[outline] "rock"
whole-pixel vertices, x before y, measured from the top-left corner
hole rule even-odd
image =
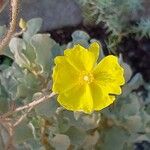
[[[19,16],[27,20],[31,19],[32,18],[39,17],[43,18],[43,26],[42,31],[47,31],[67,26],[74,26],[80,23],[81,23],[82,19],[81,11],[79,7],[75,2],[74,0],[41,0],[43,1],[37,0],[22,0],[20,6],[20,12]],[[0,25],[8,24],[9,20],[10,12],[9,13],[10,6],[7,6],[0,15]]]

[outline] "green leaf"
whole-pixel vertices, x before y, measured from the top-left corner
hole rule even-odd
[[[8,92],[9,97],[11,97],[11,99],[14,99],[12,100],[16,99],[16,95],[17,87],[18,83],[16,78],[12,76],[14,76],[14,73],[18,74],[17,73],[17,69],[14,69],[14,66],[10,67],[9,68],[4,70],[0,75],[0,76],[1,83],[5,89],[7,89],[7,94]]]
[[[38,115],[47,119],[51,118],[55,113],[58,106],[55,98],[51,98],[49,99],[43,103],[39,105],[35,108],[35,110],[37,114]],[[39,96],[42,94],[38,93],[40,94],[37,93],[36,95],[40,95]],[[34,96],[35,99],[35,94]]]
[[[35,75],[29,72],[25,73],[24,72],[24,77],[21,78],[20,81],[21,82],[32,91],[39,91],[37,90],[41,89],[42,85],[41,81],[37,78],[36,79]]]
[[[32,37],[34,35],[39,31],[42,25],[42,21],[43,22],[41,18],[34,18],[30,20],[27,22],[27,29],[25,33],[24,31],[23,38],[24,39],[27,41],[31,41],[30,40]]]
[[[126,120],[124,124],[131,132],[139,132],[141,129],[143,125],[143,123],[141,119],[141,116],[137,115],[133,115],[135,116],[130,116],[126,118]]]
[[[121,96],[124,97],[128,96],[132,91],[138,89],[142,84],[143,86],[144,82],[141,74],[139,73],[138,73],[134,75],[129,82],[130,83],[125,84],[123,87],[123,91]]]
[[[129,83],[129,85],[132,89],[136,89],[142,85],[143,83],[143,79],[141,74],[139,73],[137,73],[131,80]]]
[[[0,113],[4,113],[8,111],[9,106],[8,101],[8,97],[7,93],[2,85],[0,83]]]
[[[23,52],[24,54],[28,59],[31,63],[35,63],[36,54],[35,53],[34,48],[29,44],[31,43],[26,43],[26,49],[23,49]]]
[[[86,150],[90,150],[94,148],[99,139],[99,135],[98,131],[96,131],[90,135],[88,135],[85,139],[84,143],[83,144],[83,148]]]
[[[12,52],[11,54],[9,47],[8,49],[7,45],[4,50],[3,49],[2,54],[7,56],[11,58],[13,58]],[[7,30],[6,26],[0,26],[0,38],[2,38],[5,34],[7,31]]]
[[[82,144],[84,142],[86,135],[86,134],[83,130],[79,129],[76,129],[78,128],[71,126],[73,127],[68,128],[70,129],[64,134],[68,135],[71,141],[71,144],[74,145],[78,145],[78,146]]]
[[[92,113],[91,115],[87,115],[80,117],[82,118],[83,126],[86,130],[93,129],[97,127],[98,127],[100,119],[101,118],[100,113]]]
[[[130,94],[128,98],[129,99],[124,99],[124,101],[123,99],[124,103],[122,103],[121,109],[119,113],[119,114],[122,118],[123,115],[124,117],[133,116],[137,114],[138,112],[139,114],[140,106],[141,108],[138,97],[134,94]]]
[[[128,64],[123,62],[121,65],[124,69],[124,74],[125,80],[127,83],[130,79],[133,73],[131,68]]]
[[[79,44],[85,47],[88,47],[89,43],[88,43],[90,39],[90,36],[85,32],[80,30],[76,30],[78,31],[73,32],[72,37],[73,41],[72,39],[72,43],[73,45],[72,46],[76,44]]]
[[[17,87],[16,97],[17,99],[20,98],[26,98],[28,96],[29,92],[28,88],[23,84],[19,84]]]
[[[68,149],[70,145],[70,140],[68,136],[66,135],[60,134],[56,134],[54,138],[52,140],[51,138],[52,146],[57,150],[68,150]]]
[[[62,55],[63,55],[63,49],[60,45],[56,43],[51,49],[52,60],[53,59],[57,56]]]
[[[7,141],[8,143],[9,137],[10,137],[8,132],[6,128],[4,127],[6,126],[2,126],[0,123],[0,143],[1,141],[0,145],[0,149],[2,146],[2,150],[4,149],[4,145],[6,145]]]
[[[104,150],[113,150],[111,149],[118,150],[123,150],[124,144],[128,141],[129,135],[126,131],[120,128],[115,127],[105,130],[104,137],[101,137],[101,138],[103,142],[101,144],[101,149]]]
[[[14,55],[14,61],[21,67],[26,67],[30,66],[30,62],[23,52],[23,48],[25,51],[26,47],[25,43],[22,39],[18,38],[12,38],[9,44],[10,49],[11,51]]]
[[[72,36],[73,42],[83,40],[87,41],[90,40],[90,36],[85,32],[80,30],[78,30],[74,32],[73,31]]]
[[[47,77],[49,74],[51,67],[50,69],[50,64],[52,64],[51,55],[51,51],[52,47],[56,44],[55,41],[50,38],[49,34],[37,34],[32,37],[31,43],[34,48],[36,55],[36,61],[35,59],[36,64],[40,65],[41,69],[40,72],[43,76]]]
[[[27,140],[34,138],[34,128],[32,124],[27,122],[27,120],[25,120],[19,124],[15,129],[14,136],[14,140],[16,144],[17,142],[17,144],[25,142]]]
[[[70,122],[68,118],[60,116],[58,119],[58,124],[59,132],[61,133],[65,133],[70,127]]]
[[[90,115],[88,115],[81,113],[79,118],[78,118],[72,113],[68,111],[67,111],[63,113],[64,117],[69,119],[69,121],[72,126],[76,126],[76,127],[81,129],[85,131],[88,130],[93,129],[97,127],[101,117],[99,113],[93,113]]]

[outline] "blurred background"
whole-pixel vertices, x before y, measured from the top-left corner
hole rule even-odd
[[[44,20],[42,28],[42,31],[49,31],[53,29],[58,29],[67,26],[75,26],[81,23],[83,18],[82,17],[81,11],[78,4],[73,0],[42,0],[42,2],[38,0],[21,0],[19,14],[19,16],[27,20],[31,19],[32,18],[40,17]],[[9,23],[10,11],[10,5],[9,7],[8,3],[5,9],[1,12],[0,19],[0,24],[7,24]],[[1,0],[1,2],[5,3],[5,1],[6,1],[7,4],[7,1],[8,0]]]

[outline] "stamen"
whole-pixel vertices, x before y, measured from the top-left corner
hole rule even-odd
[[[83,77],[84,81],[89,81],[90,80],[88,75],[86,75]]]

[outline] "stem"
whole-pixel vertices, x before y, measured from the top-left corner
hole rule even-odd
[[[1,118],[5,118],[10,116],[14,114],[15,113],[19,112],[25,109],[29,109],[32,108],[31,111],[35,106],[39,105],[39,104],[44,102],[47,101],[47,100],[55,95],[55,93],[51,93],[51,94],[44,96],[43,97],[38,99],[39,100],[34,100],[34,101],[24,106],[19,107],[14,110],[15,111],[10,111],[5,114],[1,116],[0,117]]]
[[[3,50],[8,44],[11,39],[11,38],[15,31],[17,22],[17,18],[18,10],[19,0],[11,0],[11,7],[12,11],[11,9],[12,14],[11,12],[11,18],[10,27],[3,39],[0,41],[0,54],[2,54]]]
[[[0,131],[0,139],[2,143],[1,142],[2,146],[2,147],[6,147],[5,146],[2,135],[1,134],[1,128]]]
[[[12,124],[10,122],[9,127],[9,132],[10,136],[7,142],[5,149],[8,150],[15,150],[13,143],[13,137],[14,129]]]
[[[16,122],[13,126],[15,127],[19,125],[26,117],[28,114],[33,108],[34,107],[31,107],[27,110],[28,111],[24,113]]]
[[[40,140],[45,149],[46,150],[53,150],[53,149],[50,143],[49,142],[49,134],[47,133],[48,127],[49,129],[48,121],[44,119],[42,120],[41,129],[41,140]]]

